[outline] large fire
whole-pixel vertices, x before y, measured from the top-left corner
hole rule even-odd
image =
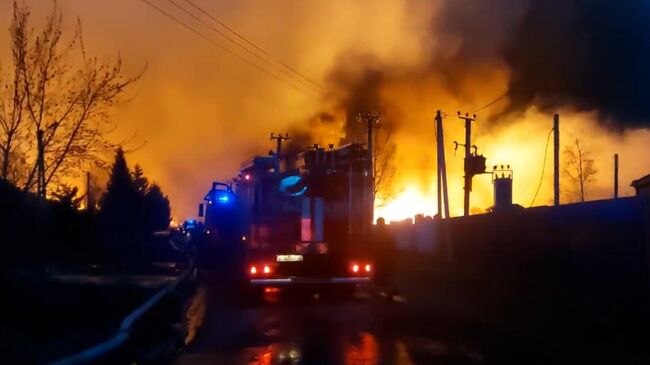
[[[552,114],[538,112],[533,106],[513,124],[495,129],[482,127],[479,119],[474,130],[479,151],[487,157],[488,172],[495,165],[510,165],[514,172],[513,203],[526,207],[533,205],[548,205],[552,203],[552,139],[547,147],[548,138],[552,125]],[[638,153],[650,139],[650,130],[638,130],[616,134],[599,125],[595,113],[581,113],[568,110],[560,110],[561,146],[568,146],[579,137],[592,153],[597,171],[595,181],[587,187],[587,200],[611,198],[613,191],[613,154],[618,153],[621,160],[620,175],[620,196],[627,196],[635,194],[629,183],[650,169],[650,156]],[[375,219],[382,217],[388,222],[413,218],[416,214],[437,215],[436,181],[435,165],[431,165],[428,172],[417,171],[421,179],[413,180],[413,169],[399,169],[395,179],[394,190],[388,193],[388,199],[378,195],[375,206]],[[454,131],[445,135],[448,172],[450,211],[452,216],[462,215],[463,185],[462,174],[462,150],[455,153],[451,141],[463,139],[462,130],[455,127],[449,129]],[[493,191],[491,173],[474,177],[470,209],[472,214],[482,213],[493,204]],[[569,182],[561,175],[562,202],[575,201],[575,198],[565,193],[568,189]],[[402,164],[409,165],[408,154],[399,154]],[[455,117],[448,117],[444,122],[451,125],[458,124]],[[397,147],[403,150],[411,150],[415,147],[406,143]],[[547,157],[544,164],[545,148]],[[429,144],[435,145],[432,139]]]
[[[375,219],[380,217],[384,218],[387,222],[403,220],[408,218],[412,218],[414,215],[419,213],[429,215],[434,215],[437,211],[435,194],[428,194],[420,190],[414,186],[410,186],[400,193],[393,199],[385,202],[379,199],[376,203],[375,210]]]
[[[147,175],[161,184],[173,203],[174,216],[179,219],[195,216],[197,200],[203,196],[206,181],[230,179],[237,171],[240,162],[269,148],[268,133],[291,132],[302,147],[364,141],[350,116],[360,112],[380,112],[384,131],[390,130],[395,148],[393,183],[377,195],[376,215],[392,220],[436,213],[435,140],[433,118],[438,108],[448,114],[444,121],[451,215],[462,214],[462,150],[454,154],[453,141],[463,141],[463,124],[455,116],[458,110],[471,113],[507,91],[509,96],[479,113],[473,128],[473,142],[487,159],[487,166],[510,164],[514,171],[513,202],[529,207],[541,178],[541,187],[534,205],[548,204],[551,196],[551,150],[542,179],[543,155],[554,112],[561,114],[561,146],[568,146],[577,138],[592,150],[597,169],[596,181],[588,186],[587,199],[611,197],[612,154],[620,154],[621,195],[632,194],[629,182],[650,170],[650,154],[644,153],[648,137],[647,88],[650,76],[646,54],[637,52],[647,26],[643,21],[636,2],[618,2],[618,16],[608,17],[609,3],[570,2],[576,6],[543,0],[509,1],[421,1],[413,0],[274,2],[264,1],[196,1],[206,10],[277,58],[316,82],[317,88],[296,84],[299,91],[255,69],[139,2],[122,0],[109,2],[70,0],[60,2],[71,31],[78,15],[84,22],[84,40],[92,53],[113,55],[118,48],[128,70],[138,73],[145,60],[150,64],[130,103],[121,106],[112,117],[120,123],[114,140],[127,140],[136,133],[148,142],[128,156],[130,161],[141,164]],[[207,27],[164,1],[156,3],[206,36],[266,69],[268,65],[224,40]],[[492,184],[489,174],[474,177],[470,209],[477,214],[492,205]],[[47,11],[50,2],[30,1],[36,13]],[[11,14],[11,1],[0,2],[0,14]],[[296,128],[312,135],[300,142]],[[0,37],[1,48],[7,50],[8,37]],[[571,19],[592,19],[586,24]],[[283,73],[276,76],[291,82]]]

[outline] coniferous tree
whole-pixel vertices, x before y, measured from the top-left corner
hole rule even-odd
[[[120,194],[130,194],[135,191],[128,166],[124,155],[124,151],[120,148],[116,152],[115,159],[111,169],[111,174],[107,185],[107,189],[103,199],[103,204],[111,203],[110,199],[114,197],[120,197]]]
[[[132,174],[132,180],[135,188],[137,192],[143,196],[146,194],[149,188],[149,184],[148,180],[144,175],[143,170],[139,164],[134,165],[134,170]]]
[[[106,192],[103,196],[99,216],[102,238],[109,250],[121,259],[129,260],[137,250],[135,246],[140,238],[138,232],[138,222],[141,200],[134,186],[123,151],[121,148],[117,150]]]
[[[171,219],[171,212],[169,200],[163,193],[159,186],[155,183],[153,183],[145,195],[145,203],[148,227],[151,231],[155,231],[167,229],[169,227],[169,223]]]
[[[169,200],[163,193],[159,185],[149,183],[143,172],[142,168],[136,165],[133,172],[130,172],[122,149],[117,150],[106,192],[102,199],[99,216],[102,238],[109,250],[123,263],[132,266],[136,264],[140,265],[155,259],[157,251],[161,248],[154,244],[153,232],[166,229],[169,225],[171,212]]]

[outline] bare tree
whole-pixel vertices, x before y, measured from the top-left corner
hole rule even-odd
[[[10,163],[18,164],[21,156],[18,143],[24,136],[21,129],[23,120],[22,113],[24,108],[25,94],[23,87],[24,83],[22,70],[26,62],[27,44],[27,36],[26,31],[29,11],[19,11],[14,2],[13,20],[9,30],[11,40],[12,58],[12,70],[10,78],[6,80],[2,78],[3,73],[0,69],[0,85],[2,89],[0,97],[0,131],[1,135],[0,146],[2,165],[0,172],[0,177],[6,180],[15,181],[19,179],[16,175],[17,171],[11,171],[16,168]]]
[[[114,61],[101,61],[96,57],[88,57],[83,42],[80,20],[69,42],[63,40],[63,16],[57,2],[53,0],[53,10],[46,19],[45,25],[35,36],[28,24],[30,13],[28,6],[14,2],[13,20],[10,30],[12,37],[13,70],[15,90],[10,103],[14,108],[6,128],[2,129],[4,139],[3,150],[3,178],[5,169],[9,171],[13,162],[6,152],[16,150],[15,141],[10,140],[20,133],[26,140],[19,145],[29,147],[24,181],[19,182],[25,190],[32,190],[37,187],[38,194],[44,196],[48,185],[63,177],[74,176],[81,172],[81,168],[102,162],[103,152],[114,150],[115,145],[107,140],[106,135],[115,128],[108,118],[109,111],[119,100],[125,89],[139,78],[141,74],[131,78],[124,77],[121,70],[122,64],[119,57]]]
[[[594,162],[591,151],[583,145],[581,145],[579,139],[576,139],[574,144],[570,146],[566,146],[563,152],[564,156],[564,167],[563,171],[570,184],[570,188],[566,191],[574,200],[585,201],[586,186],[596,181],[595,176],[597,171],[594,166]]]
[[[375,135],[375,139],[373,155],[374,196],[380,195],[385,200],[390,197],[392,184],[396,171],[394,164],[396,150],[396,146],[392,140],[392,131],[386,128],[377,128]]]

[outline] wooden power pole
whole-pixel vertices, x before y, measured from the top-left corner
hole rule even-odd
[[[291,139],[288,133],[285,133],[284,137],[282,134],[275,135],[275,133],[271,133],[270,138],[272,140],[276,140],[277,144],[276,145],[276,149],[275,153],[277,158],[279,158],[282,152],[282,147],[283,141],[290,141]]]
[[[358,120],[366,123],[367,135],[367,178],[368,176],[366,187],[364,190],[364,202],[367,202],[368,219],[364,219],[372,224],[374,211],[375,194],[374,157],[374,127],[379,124],[380,117],[380,113],[372,114],[374,113],[368,113],[364,114],[358,113]],[[370,194],[366,195],[366,190]]]
[[[554,194],[554,205],[559,207],[560,203],[560,193],[559,160],[559,141],[560,137],[559,130],[559,114],[554,114],[554,122],[553,126],[554,140],[554,176],[553,180]]]
[[[380,117],[379,113],[375,114],[369,113],[363,114],[365,115],[359,114],[358,116],[359,120],[366,122],[367,136],[367,154],[368,175],[374,180],[374,131],[373,133],[374,126],[379,124]]]
[[[276,172],[279,172],[279,162],[281,157],[283,140],[284,141],[290,141],[291,139],[288,133],[287,133],[283,136],[281,133],[277,135],[276,136],[274,132],[270,134],[270,139],[272,140],[276,140],[275,163],[275,168]]]
[[[46,199],[45,173],[44,140],[44,131],[40,127],[37,131],[37,196],[42,199]]]
[[[449,218],[449,208],[447,184],[446,167],[444,144],[443,124],[441,112],[439,109],[436,113],[435,121],[436,133],[437,159],[437,200],[438,214],[440,218]],[[444,208],[442,207],[444,202]],[[444,216],[443,213],[443,208],[444,210]]]
[[[618,179],[619,167],[619,158],[618,154],[615,154],[614,157],[614,199],[618,199],[618,193],[619,183]]]
[[[458,112],[458,117],[465,122],[465,142],[464,147],[465,147],[464,170],[464,199],[463,212],[465,217],[469,215],[470,200],[470,196],[472,181],[472,172],[470,171],[471,155],[471,123],[476,120],[476,115],[471,116],[471,118],[467,112],[463,117],[460,112]]]

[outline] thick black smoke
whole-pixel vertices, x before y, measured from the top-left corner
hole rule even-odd
[[[353,51],[342,54],[327,78],[328,99],[336,101],[338,109],[347,111],[344,142],[363,141],[364,126],[355,119],[357,113],[399,110],[399,106],[389,109],[380,94],[383,83],[417,81],[425,74],[433,74],[449,93],[460,99],[479,106],[487,103],[500,95],[485,95],[483,100],[472,100],[477,96],[466,88],[469,72],[473,67],[486,65],[507,66],[510,72],[508,93],[510,105],[504,113],[521,112],[532,104],[549,113],[560,107],[571,107],[580,111],[598,111],[601,121],[616,129],[631,127],[650,127],[650,15],[650,0],[447,0],[442,10],[431,17],[431,31],[435,39],[429,64],[420,69],[405,70],[387,60],[380,61],[372,56],[357,54]],[[401,121],[393,116],[394,121],[382,116],[385,126],[398,125]]]
[[[381,110],[380,87],[385,78],[384,70],[376,65],[372,58],[364,56],[349,56],[345,62],[341,62],[330,74],[328,78],[328,84],[333,91],[337,103],[336,107],[346,111],[346,120],[344,126],[344,138],[339,143],[360,142],[365,140],[365,125],[359,121],[357,117],[359,113],[375,113]],[[361,68],[349,66],[356,65],[365,65]]]
[[[443,11],[434,23],[434,33],[455,36],[462,41],[459,49],[450,60],[436,56],[434,67],[448,67],[447,74],[452,79],[461,74],[466,65],[489,62],[506,62],[511,72],[509,91],[512,111],[521,110],[532,104],[548,110],[567,105],[583,111],[597,110],[605,121],[618,128],[650,126],[650,20],[650,0],[493,0],[489,1],[469,0],[454,0],[447,3]]]
[[[619,127],[636,126],[650,126],[650,24],[650,2],[643,0],[534,0],[505,48],[505,58],[511,69],[510,95],[515,106],[524,106],[534,101],[538,106],[550,108],[567,104],[583,110],[597,109],[602,115]]]
[[[304,123],[295,124],[290,126],[288,132],[291,138],[284,148],[284,154],[288,156],[294,156],[316,143],[310,127],[317,125],[331,125],[334,121],[334,117],[326,112],[323,112],[315,115]]]

